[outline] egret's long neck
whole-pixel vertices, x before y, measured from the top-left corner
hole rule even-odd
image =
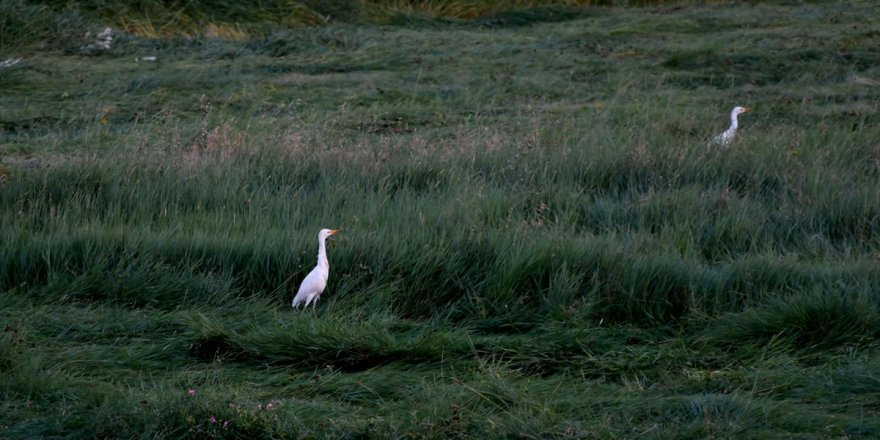
[[[325,240],[319,239],[319,247],[318,251],[317,262],[318,266],[324,268],[325,271],[329,269],[329,262],[327,258]]]
[[[731,124],[729,129],[731,130],[735,130],[738,126],[738,117],[736,113],[731,113],[730,120],[731,118]]]

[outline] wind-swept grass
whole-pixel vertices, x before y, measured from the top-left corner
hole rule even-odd
[[[254,437],[873,438],[879,433],[877,347],[880,336],[880,197],[878,191],[880,104],[877,6],[872,3],[728,4],[585,7],[583,2],[268,2],[266,8],[206,8],[203,2],[126,5],[112,12],[105,3],[5,2],[0,7],[0,61],[18,59],[0,68],[0,366],[0,431],[3,437]],[[327,243],[332,275],[315,310],[292,312],[288,304],[299,282],[315,263],[316,233],[322,226],[343,229]],[[751,106],[730,149],[710,148],[706,140],[724,129],[732,105]],[[116,29],[110,50],[98,50],[89,39],[107,25]]]

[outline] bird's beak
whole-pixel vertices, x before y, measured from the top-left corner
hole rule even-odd
[[[744,106],[743,112],[751,112],[752,110],[751,108],[745,107]]]
[[[342,230],[330,230],[328,236],[334,235],[335,234],[341,231]]]

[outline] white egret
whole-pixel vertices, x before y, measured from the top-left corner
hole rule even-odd
[[[304,304],[303,310],[311,303],[313,304],[313,311],[319,298],[326,286],[329,274],[329,264],[326,252],[326,238],[340,231],[329,229],[321,229],[318,234],[318,242],[319,246],[316,266],[304,279],[301,284],[297,293],[292,302],[292,307],[297,308],[300,304]]]
[[[732,109],[730,115],[731,125],[727,130],[713,138],[713,143],[723,146],[728,146],[732,142],[738,127],[738,116],[739,114],[751,111],[751,109],[746,107],[737,106]]]

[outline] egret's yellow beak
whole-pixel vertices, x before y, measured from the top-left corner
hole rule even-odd
[[[333,235],[341,231],[342,230],[330,230],[328,236]]]
[[[748,107],[744,107],[743,112],[751,112],[752,110],[752,109]]]

